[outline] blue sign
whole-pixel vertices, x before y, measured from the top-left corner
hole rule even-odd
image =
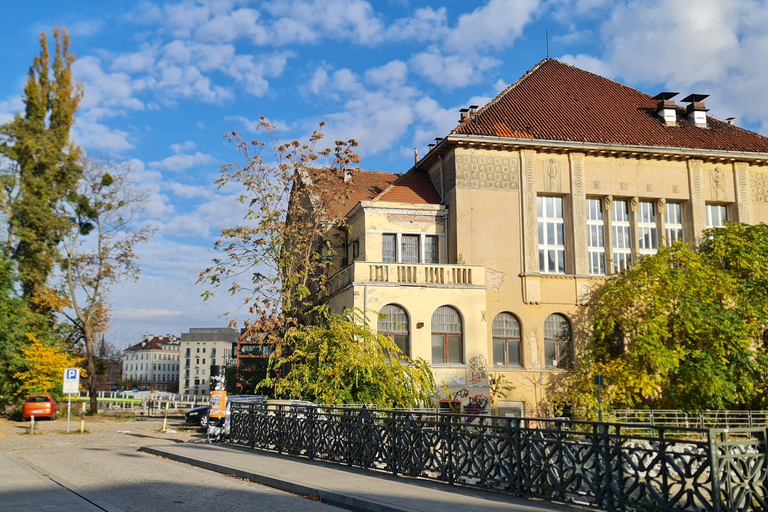
[[[79,373],[78,369],[71,369],[71,368],[65,370],[65,379],[70,380],[77,379],[78,377],[78,373]]]
[[[136,393],[140,390],[137,388],[133,388],[132,392],[135,393]]]

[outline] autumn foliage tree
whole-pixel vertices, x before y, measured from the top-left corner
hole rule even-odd
[[[90,409],[92,413],[98,412],[95,388],[97,374],[96,361],[99,342],[108,328],[110,319],[109,292],[114,284],[124,279],[137,280],[140,274],[135,247],[150,240],[153,231],[150,227],[137,225],[136,221],[146,201],[146,196],[131,180],[129,167],[110,159],[87,157],[82,160],[83,176],[76,192],[69,195],[66,207],[70,221],[70,228],[63,241],[64,258],[62,262],[63,282],[59,293],[70,302],[64,312],[74,328],[77,338],[85,347],[88,390],[91,398]]]
[[[593,317],[594,337],[583,356],[580,370],[569,375],[568,401],[594,410],[596,390],[592,383],[594,375],[604,375],[603,401],[608,405],[618,407],[680,408],[690,410],[765,407],[767,402],[768,354],[766,350],[766,328],[768,324],[768,225],[734,224],[722,228],[706,230],[700,246],[677,244],[670,248],[662,248],[657,255],[646,257],[623,274],[605,284],[600,291]]]
[[[278,395],[330,403],[374,402],[383,406],[406,406],[421,402],[434,391],[434,383],[424,361],[388,360],[386,354],[393,346],[390,340],[379,337],[358,319],[340,316],[321,307],[327,279],[335,270],[337,236],[343,234],[346,228],[342,206],[347,199],[359,162],[355,140],[337,141],[330,147],[321,149],[322,133],[315,131],[306,143],[295,140],[284,143],[278,140],[276,128],[262,117],[259,129],[265,140],[246,141],[235,132],[226,135],[245,161],[224,165],[218,183],[220,187],[236,185],[243,188],[238,200],[248,208],[242,225],[223,230],[214,248],[220,255],[200,275],[199,281],[212,287],[203,296],[210,297],[215,290],[226,283],[230,293],[244,295],[243,304],[248,313],[258,320],[259,334],[278,346],[270,361],[270,376],[262,384]]]
[[[31,332],[28,336],[30,344],[22,350],[25,363],[23,369],[17,372],[13,377],[22,383],[18,390],[19,397],[31,394],[49,394],[60,397],[63,383],[64,369],[79,367],[82,361],[68,353],[62,345],[54,343],[46,343],[38,339]],[[86,372],[81,372],[81,377]]]

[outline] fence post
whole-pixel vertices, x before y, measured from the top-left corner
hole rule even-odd
[[[707,436],[709,447],[710,479],[712,508],[713,512],[722,512],[722,496],[720,490],[720,477],[719,456],[716,438],[712,429],[708,429]]]
[[[316,407],[309,407],[306,409],[307,417],[307,423],[309,442],[309,446],[307,450],[307,457],[311,460],[315,458],[316,450],[315,427],[316,411]]]

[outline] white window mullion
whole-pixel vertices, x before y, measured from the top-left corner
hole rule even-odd
[[[539,242],[538,246],[539,254],[539,271],[545,273],[557,273],[562,274],[566,273],[565,258],[565,230],[563,201],[562,197],[540,196],[537,199]]]
[[[628,202],[625,200],[615,200],[613,206],[611,218],[613,272],[618,273],[622,272],[631,264],[632,256],[631,231],[630,219],[628,207]]]
[[[682,203],[669,203],[666,205],[665,222],[664,228],[665,230],[665,242],[667,246],[670,246],[676,242],[683,240],[683,224]]]
[[[602,202],[600,199],[590,198],[587,201],[587,238],[589,266],[589,272],[593,275],[603,275],[606,273],[605,266],[605,232]]]
[[[638,253],[641,255],[652,255],[658,253],[658,239],[657,232],[658,228],[656,214],[655,204],[648,201],[641,201],[639,204],[638,221]]]

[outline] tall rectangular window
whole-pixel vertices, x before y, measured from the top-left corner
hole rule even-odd
[[[642,255],[649,255],[656,254],[658,250],[657,220],[655,204],[649,201],[639,201],[637,225],[638,231],[638,253]]]
[[[545,273],[566,273],[565,258],[565,231],[563,209],[563,198],[559,197],[537,196],[538,228],[539,270]]]
[[[614,200],[611,218],[612,250],[613,266],[613,272],[617,273],[624,272],[631,262],[631,251],[632,253],[629,207],[627,200]]]
[[[728,221],[728,214],[726,205],[721,205],[707,204],[707,228],[720,227],[725,227],[725,222]]]
[[[382,262],[389,263],[393,263],[397,261],[396,238],[396,234],[383,234],[382,237]]]
[[[602,200],[594,198],[587,198],[587,234],[589,265],[589,272],[593,275],[603,275],[606,273],[605,264],[605,239],[603,209]]]
[[[665,219],[665,242],[667,246],[670,246],[676,242],[683,240],[683,222],[682,203],[668,203],[666,208]]]
[[[401,255],[402,263],[419,263],[419,243],[420,235],[401,235]]]
[[[425,238],[425,248],[424,246],[425,256],[424,254],[425,259],[424,263],[429,263],[434,264],[439,263],[438,236],[428,235]]]

